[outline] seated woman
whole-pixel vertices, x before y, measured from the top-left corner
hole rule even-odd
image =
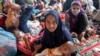
[[[69,27],[71,32],[76,32],[78,35],[80,42],[81,40],[84,35],[84,31],[86,30],[87,24],[87,18],[86,14],[82,8],[80,2],[78,1],[73,1],[71,5],[71,8],[67,11],[68,17],[69,15],[69,20],[67,20],[65,21],[69,23]]]
[[[66,43],[66,44],[68,47],[69,48],[66,47],[69,52],[69,54],[67,55],[69,55],[75,51],[75,48],[72,37],[69,31],[65,25],[64,25],[60,19],[60,17],[59,13],[55,10],[50,10],[46,15],[45,19],[44,23],[45,21],[45,26],[43,38],[37,41],[36,43],[39,42],[37,43],[41,45],[41,48],[39,50],[35,50],[35,53],[37,51],[39,53],[46,49],[50,49],[54,48],[59,47],[63,44]]]

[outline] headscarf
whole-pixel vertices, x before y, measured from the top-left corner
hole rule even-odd
[[[44,35],[42,41],[42,45],[46,48],[52,48],[57,47],[68,41],[73,41],[72,38],[72,37],[68,29],[62,22],[60,19],[59,13],[55,10],[51,10],[46,14],[45,19],[46,21],[47,17],[47,16],[52,15],[55,17],[57,24],[58,25],[55,31],[53,32],[47,31],[49,30],[45,27]]]
[[[71,3],[71,7],[73,4],[76,4],[80,6],[80,11],[81,13],[85,12],[84,9],[83,9],[81,4],[80,1],[76,0],[75,0]]]
[[[72,2],[71,5],[72,6],[74,4],[78,4],[81,8],[81,4],[80,1],[76,0]]]
[[[95,11],[96,9],[93,5],[93,1],[92,0],[88,0],[86,8],[86,12],[89,13],[93,13],[94,9]]]

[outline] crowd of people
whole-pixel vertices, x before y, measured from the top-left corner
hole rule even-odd
[[[0,44],[0,56],[79,56],[78,53],[80,51],[75,50],[77,49],[85,45],[86,45],[92,41],[100,38],[100,21],[99,17],[100,11],[92,4],[94,3],[93,0],[87,0],[87,2],[86,2],[83,0],[50,0],[49,4],[48,2],[47,4],[46,0],[2,0],[1,4],[2,6],[2,8],[0,14],[0,39],[1,37]],[[100,54],[98,54],[99,56],[100,56]],[[96,56],[95,54],[94,56]],[[99,48],[100,50],[100,47]]]

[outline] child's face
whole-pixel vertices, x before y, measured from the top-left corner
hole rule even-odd
[[[46,27],[50,32],[54,32],[55,31],[57,27],[57,23],[55,17],[52,15],[48,15],[45,22],[46,26]]]
[[[76,15],[80,12],[80,6],[76,4],[72,5],[71,9],[73,14]]]

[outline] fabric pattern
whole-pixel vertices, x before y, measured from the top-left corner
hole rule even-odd
[[[40,25],[40,22],[37,20],[33,20],[35,21],[28,21],[27,24],[30,31],[33,37],[34,36],[35,36],[39,34],[42,28]]]

